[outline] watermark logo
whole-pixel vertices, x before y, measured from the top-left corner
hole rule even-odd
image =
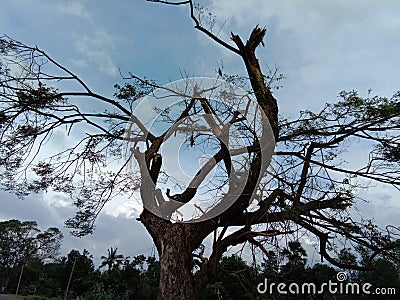
[[[257,285],[257,291],[261,294],[272,294],[276,293],[284,295],[289,294],[302,295],[315,294],[333,294],[331,295],[340,294],[340,295],[347,294],[353,294],[358,295],[363,294],[370,295],[368,294],[383,295],[396,295],[396,288],[388,287],[389,288],[376,287],[375,289],[371,283],[358,283],[346,282],[348,278],[347,272],[339,271],[336,275],[337,282],[330,280],[321,284],[309,283],[298,283],[294,282],[289,284],[281,282],[280,283],[270,282],[266,279]]]
[[[199,222],[218,216],[232,206],[248,186],[249,177],[255,174],[250,172],[251,163],[256,159],[260,161],[260,173],[258,178],[250,178],[256,182],[262,177],[270,164],[275,146],[274,136],[266,115],[253,96],[247,91],[221,79],[199,77],[179,80],[158,88],[140,100],[133,112],[127,131],[126,139],[129,143],[127,155],[131,162],[130,167],[139,170],[142,178],[141,195],[142,205],[151,212],[167,220],[189,222]],[[158,159],[163,161],[156,184],[151,180],[155,175],[150,172]],[[156,147],[156,157],[152,158],[147,157],[150,147]],[[182,201],[183,196],[191,201]],[[254,190],[245,193],[255,193],[256,184]]]
[[[342,271],[339,271],[336,276],[337,280],[340,282],[346,281],[348,277],[347,273]]]

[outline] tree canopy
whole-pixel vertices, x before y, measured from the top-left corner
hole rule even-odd
[[[7,288],[9,281],[15,270],[35,261],[55,260],[58,256],[63,238],[62,234],[58,228],[52,227],[43,232],[37,227],[37,223],[34,221],[21,221],[14,219],[0,222],[0,283],[2,287]]]

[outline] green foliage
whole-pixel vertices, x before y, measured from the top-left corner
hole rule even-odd
[[[15,290],[16,286],[17,278],[20,273],[23,266],[25,267],[24,274],[28,283],[34,281],[39,277],[38,270],[42,268],[42,260],[52,259],[56,258],[62,242],[63,236],[58,228],[50,228],[43,232],[39,230],[35,221],[26,221],[22,222],[18,220],[9,220],[0,222],[0,285],[5,287],[8,290]]]
[[[228,257],[223,257],[217,267],[215,277],[211,283],[207,287],[204,294],[203,299],[220,299],[221,296],[224,299],[254,299],[253,297],[257,294],[256,287],[257,277],[258,275],[256,271],[246,263],[243,259],[235,255]]]
[[[107,266],[108,268],[108,270],[106,271],[110,272],[113,270],[118,270],[122,263],[124,259],[124,256],[120,254],[117,254],[117,248],[112,248],[108,249],[108,256],[101,256],[102,261],[103,260],[100,266],[100,268]]]
[[[16,50],[16,49],[19,44],[19,43],[9,38],[8,36],[4,35],[0,37],[0,54],[6,54],[10,51]]]
[[[22,222],[18,220],[11,220],[0,222],[0,266],[6,269],[10,269],[20,265],[36,257],[45,258],[52,258],[56,256],[61,244],[61,242],[63,237],[58,228],[50,228],[42,233],[37,227],[37,223],[33,221],[26,221]]]
[[[61,300],[61,298],[57,297],[51,297],[51,298],[39,296],[29,295],[30,296],[25,296],[24,295],[23,300]]]
[[[207,285],[202,299],[284,299],[359,299],[360,295],[332,295],[326,289],[326,293],[318,295],[319,298],[315,298],[315,295],[292,295],[290,294],[282,295],[278,293],[260,295],[255,288],[260,283],[267,279],[269,284],[274,284],[285,283],[287,287],[292,283],[296,283],[300,285],[303,283],[314,283],[317,288],[330,281],[337,282],[336,276],[339,271],[344,271],[350,276],[347,282],[358,283],[370,283],[374,287],[394,287],[398,290],[400,287],[400,267],[389,260],[382,257],[377,258],[372,265],[376,268],[372,271],[354,271],[337,269],[329,265],[318,263],[307,267],[307,255],[305,250],[298,241],[292,241],[278,253],[270,252],[267,259],[261,265],[256,268],[250,266],[238,256],[224,257],[218,265],[216,275],[212,282]],[[339,254],[339,260],[343,262],[353,262],[357,259],[358,255],[348,248],[345,248]],[[362,299],[374,299],[371,294],[371,298],[364,294]],[[393,299],[393,297],[384,298],[379,297],[378,299]]]
[[[52,87],[48,87],[40,82],[39,83],[37,88],[32,88],[26,91],[20,91],[16,92],[17,98],[17,107],[25,111],[30,111],[28,110],[34,111],[52,108],[54,107],[54,105],[62,103],[64,99],[61,97],[56,89]]]
[[[288,242],[288,247],[283,249],[281,253],[287,260],[288,261],[286,265],[284,265],[290,268],[304,268],[306,261],[307,254],[305,250],[299,241],[292,241]]]
[[[111,247],[108,251],[108,255],[103,257],[103,261],[106,268],[103,272],[95,269],[92,256],[86,249],[81,253],[74,249],[65,257],[50,263],[44,263],[40,260],[31,260],[26,263],[20,290],[24,300],[58,300],[63,299],[66,285],[75,262],[68,299],[95,300],[128,300],[139,299],[144,300],[157,299],[160,266],[155,257],[148,257],[140,255],[130,258],[117,253],[117,248]],[[222,258],[217,266],[215,274],[207,286],[203,295],[199,299],[207,300],[216,299],[240,300],[247,299],[265,299],[257,291],[258,284],[266,279],[271,283],[284,283],[288,285],[292,283],[314,283],[317,287],[329,281],[336,281],[337,271],[345,271],[350,274],[349,281],[356,283],[370,283],[375,287],[391,287],[400,288],[400,267],[384,257],[379,256],[373,261],[374,270],[366,272],[343,270],[336,269],[329,265],[323,264],[307,265],[307,253],[299,241],[290,241],[286,247],[277,252],[270,251],[265,261],[260,265],[251,265],[240,257],[236,255]],[[339,253],[338,260],[343,263],[353,263],[368,257],[368,249],[358,248],[356,254],[351,248],[344,248]],[[308,295],[281,295],[275,292],[266,299],[315,299]],[[328,293],[323,295],[324,299],[357,299],[347,295],[332,296]],[[15,220],[10,220],[7,227],[20,226]],[[25,222],[25,230],[34,226],[34,222]],[[54,229],[50,229],[42,234],[47,235]],[[27,295],[35,291],[35,296]]]
[[[394,163],[395,162],[400,163],[400,146],[395,144],[396,145],[392,145],[389,143],[382,143],[382,144],[377,146],[378,151],[380,151],[381,152],[383,157],[390,162]]]
[[[116,90],[115,94],[114,92],[114,97],[119,98],[117,99],[132,100],[136,100],[140,94],[138,94],[137,88],[133,85],[129,83],[126,83],[122,86],[118,85],[120,84],[115,84],[114,87]]]
[[[112,293],[106,291],[102,283],[97,283],[95,286],[95,290],[91,292],[90,292],[83,297],[82,300],[112,300],[116,299],[116,296]]]
[[[69,299],[73,299],[77,297],[83,300],[88,300],[101,299],[105,300],[112,299],[156,299],[158,294],[159,264],[154,257],[147,257],[140,255],[132,258],[132,260],[125,258],[122,263],[109,270],[102,272],[94,268],[92,256],[86,249],[81,253],[73,249],[66,257],[61,258],[58,262],[54,263],[44,264],[40,269],[41,276],[36,278],[36,294],[48,297],[58,297],[63,298],[66,286],[75,261],[75,267],[72,273],[72,279],[68,295]],[[22,281],[25,289],[27,278]]]
[[[114,84],[114,87],[116,90],[113,96],[130,104],[135,101],[148,94],[153,90],[155,85],[156,85],[154,81],[148,80],[139,80],[132,77],[132,83],[128,82],[122,86],[118,84]]]
[[[342,91],[339,95],[343,100],[333,105],[332,106],[337,115],[341,115],[347,112],[359,118],[363,119],[367,119],[383,117],[387,117],[398,114],[400,109],[400,104],[399,100],[400,96],[400,92],[395,93],[392,98],[389,99],[385,97],[377,97],[379,96],[364,98],[360,97],[356,91]]]
[[[400,287],[400,272],[399,274],[400,267],[395,265],[388,260],[383,258],[379,258],[374,261],[373,265],[374,269],[370,271],[364,272],[360,274],[360,280],[364,282],[370,282],[379,287],[394,287],[392,286]]]

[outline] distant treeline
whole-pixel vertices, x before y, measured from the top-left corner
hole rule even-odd
[[[36,222],[28,221],[9,220],[0,223],[0,286],[4,292],[15,293],[22,295],[36,295],[35,299],[63,299],[66,292],[69,299],[99,300],[106,299],[158,299],[159,263],[155,257],[141,255],[130,257],[119,254],[117,248],[106,249],[107,254],[101,257],[101,265],[96,269],[92,256],[86,249],[81,253],[74,249],[66,256],[60,256],[58,252],[64,238],[58,228],[50,228],[43,232],[38,229]],[[359,299],[361,295],[333,295],[328,292],[322,295],[312,295],[308,294],[296,295],[290,294],[282,295],[276,292],[272,294],[260,294],[257,287],[267,279],[269,284],[285,283],[287,286],[291,284],[313,283],[318,287],[330,281],[338,282],[336,273],[343,271],[347,274],[346,282],[357,283],[370,283],[372,287],[395,288],[396,293],[400,293],[400,267],[388,259],[377,256],[374,262],[375,270],[369,271],[340,270],[324,264],[307,265],[307,253],[298,241],[288,243],[279,253],[269,252],[261,263],[251,264],[236,255],[221,258],[214,277],[207,287],[202,299]],[[360,262],[367,254],[365,249],[360,248],[356,251],[342,248],[337,258],[344,263]],[[394,295],[384,295],[377,299],[395,299]],[[364,295],[361,299],[376,299],[376,295]],[[197,268],[194,263],[193,270]]]

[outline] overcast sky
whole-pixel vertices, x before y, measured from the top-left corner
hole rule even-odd
[[[227,38],[231,31],[240,34],[244,41],[256,24],[268,27],[264,46],[257,51],[263,70],[277,66],[286,77],[282,84],[283,88],[275,93],[283,116],[295,117],[300,109],[318,110],[326,101],[334,101],[341,90],[357,90],[365,97],[369,88],[373,95],[390,96],[399,89],[400,67],[400,2],[396,0],[375,1],[369,0],[336,1],[300,0],[293,1],[235,0],[200,1],[217,17],[216,31],[220,30],[220,37]],[[113,84],[122,82],[118,68],[125,74],[129,72],[164,83],[179,79],[182,71],[194,76],[216,76],[215,71],[223,60],[225,72],[244,74],[243,64],[237,55],[229,52],[194,29],[186,7],[175,7],[149,3],[144,0],[126,1],[106,1],[2,0],[0,14],[0,32],[29,45],[36,45],[83,78],[92,89],[109,96],[114,93]],[[131,256],[140,254],[151,255],[152,243],[143,226],[128,214],[124,213],[133,204],[120,202],[109,205],[97,221],[97,229],[93,235],[82,239],[70,238],[67,230],[63,229],[66,236],[62,252],[67,253],[71,249],[88,249],[96,258],[107,253],[108,247],[118,247],[122,254]],[[73,215],[74,210],[68,202],[41,195],[34,195],[22,201],[7,193],[0,191],[0,219],[36,220],[42,229],[52,226],[62,227],[65,220]],[[370,205],[360,204],[360,209],[381,224],[398,222],[400,212],[396,196],[390,188],[371,190],[364,196],[372,201]]]

